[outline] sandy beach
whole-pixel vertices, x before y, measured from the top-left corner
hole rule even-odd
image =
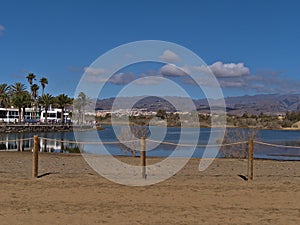
[[[40,154],[39,179],[31,178],[32,155],[28,152],[0,152],[0,224],[129,224],[253,224],[300,224],[300,162],[288,162],[264,160],[256,160],[254,166],[254,181],[244,181],[239,175],[247,175],[247,161],[234,159],[216,159],[210,167],[204,172],[198,172],[199,159],[193,159],[177,174],[171,178],[159,184],[143,187],[131,187],[112,183],[94,172],[79,154]],[[121,157],[122,161],[135,164],[139,161],[139,158]],[[148,159],[148,163],[153,163],[160,159]]]

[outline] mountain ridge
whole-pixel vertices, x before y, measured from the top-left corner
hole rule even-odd
[[[250,95],[227,97],[225,98],[226,108],[228,114],[237,115],[241,115],[246,112],[250,115],[257,115],[261,113],[272,115],[284,114],[288,111],[300,111],[300,94],[259,94],[257,95]],[[190,110],[186,106],[186,102],[190,98],[171,96],[161,97],[149,96],[145,97],[141,96],[134,97],[122,97],[120,102],[121,102],[120,108],[126,108],[126,101],[137,102],[134,104],[134,108],[144,109],[150,111],[155,111],[162,109],[172,112],[177,111],[173,105],[169,102],[175,103],[177,109],[182,109],[178,111]],[[98,99],[96,103],[96,110],[111,110],[115,98],[111,98],[103,99]],[[198,112],[203,113],[209,113],[209,107],[207,99],[192,99],[196,107]],[[213,104],[217,104],[220,99],[218,100],[210,100]]]

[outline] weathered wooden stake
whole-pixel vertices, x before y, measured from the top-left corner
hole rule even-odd
[[[33,178],[37,178],[38,176],[38,159],[39,143],[39,139],[37,135],[35,135],[34,138],[33,156],[33,160],[32,175]]]
[[[254,154],[254,143],[253,139],[249,139],[248,144],[248,178],[249,180],[253,180],[253,170]]]
[[[141,140],[141,147],[140,156],[141,160],[142,172],[142,178],[146,179],[146,142],[144,137],[142,137]]]

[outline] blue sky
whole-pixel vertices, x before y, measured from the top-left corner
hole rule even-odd
[[[95,59],[111,49],[129,42],[144,40],[163,40],[179,44],[189,49],[201,57],[208,66],[215,74],[220,82],[225,96],[232,96],[248,94],[269,93],[298,92],[300,81],[299,53],[300,49],[300,2],[295,0],[275,1],[245,1],[241,0],[181,1],[79,1],[26,1],[2,0],[0,6],[0,83],[13,83],[19,81],[27,83],[25,77],[30,72],[34,72],[38,78],[45,76],[50,81],[45,91],[54,95],[65,93],[73,97],[76,86],[84,72]],[[125,68],[118,82],[110,82],[105,94],[101,97],[112,97],[125,83],[122,79],[128,80],[128,74],[161,74],[161,66],[145,64],[132,67],[132,72]],[[197,90],[186,86],[193,98],[198,98]]]

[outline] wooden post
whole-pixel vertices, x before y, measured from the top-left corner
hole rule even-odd
[[[141,147],[140,156],[141,160],[142,172],[142,178],[146,179],[146,144],[145,137],[142,137],[141,140]]]
[[[38,176],[38,159],[39,143],[39,139],[37,135],[35,135],[34,138],[33,156],[32,172],[32,176],[33,178],[37,178]]]
[[[248,178],[249,180],[253,180],[253,169],[254,153],[254,143],[253,139],[249,139],[248,144]]]

